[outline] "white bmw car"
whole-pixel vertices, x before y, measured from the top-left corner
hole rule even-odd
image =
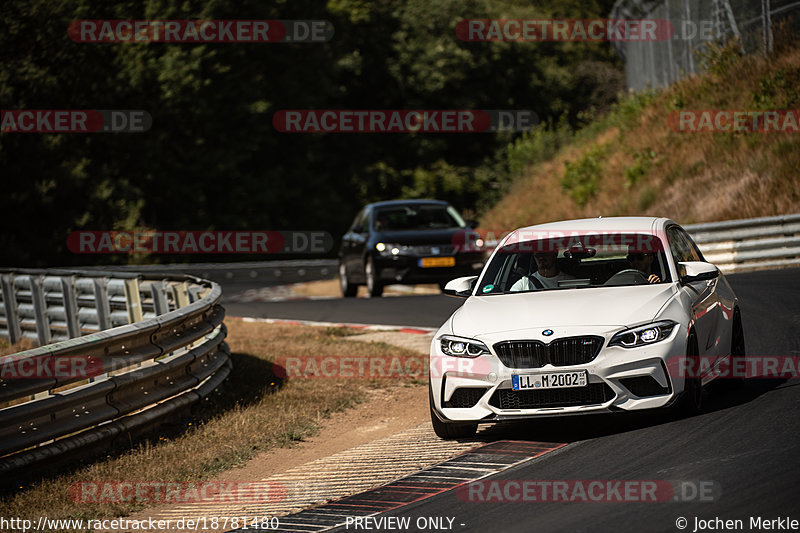
[[[694,241],[677,223],[665,218],[623,217],[566,221],[522,228],[507,235],[499,244],[479,276],[459,278],[448,283],[444,293],[467,299],[437,332],[430,348],[430,407],[434,429],[441,438],[459,438],[474,435],[478,424],[535,417],[668,408],[691,414],[701,409],[703,386],[715,376],[711,369],[727,358],[744,357],[745,346],[738,300],[719,268],[705,261]]]

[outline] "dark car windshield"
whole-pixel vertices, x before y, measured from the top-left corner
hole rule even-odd
[[[477,295],[500,294],[552,289],[573,289],[589,287],[645,285],[653,283],[665,283],[670,281],[669,270],[660,238],[649,234],[609,233],[526,240],[513,239],[506,243],[493,257],[480,282]]]
[[[465,223],[453,207],[444,205],[398,205],[400,206],[382,207],[375,209],[373,228],[378,231],[392,231],[415,230],[461,228],[466,227]]]

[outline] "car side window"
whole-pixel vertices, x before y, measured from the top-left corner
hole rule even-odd
[[[363,209],[355,218],[351,226],[350,231],[360,233],[367,229],[368,211],[367,209]]]
[[[680,262],[697,260],[692,255],[691,248],[681,234],[677,227],[673,226],[673,227],[668,228],[667,232],[669,239],[670,252],[676,265]]]
[[[682,237],[686,244],[690,253],[693,258],[692,261],[705,261],[703,256],[698,247],[691,237],[686,231],[682,229],[676,228]]]

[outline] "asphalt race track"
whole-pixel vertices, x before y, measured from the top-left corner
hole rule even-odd
[[[223,303],[227,316],[288,319],[344,323],[358,323],[426,327],[437,328],[463,303],[463,299],[439,295],[398,296],[378,298],[343,298],[316,300],[291,300],[279,302],[253,302],[241,303],[224,301],[226,287],[223,283]]]
[[[800,380],[750,380],[742,390],[734,391],[711,390],[701,415],[679,420],[660,414],[578,417],[544,420],[493,427],[478,434],[487,441],[504,440],[570,444],[554,452],[504,471],[485,480],[671,480],[684,482],[687,497],[695,496],[693,487],[715,486],[713,497],[705,496],[704,501],[640,503],[618,502],[473,502],[451,490],[405,506],[380,516],[410,517],[412,526],[419,517],[453,517],[453,531],[695,531],[695,519],[743,520],[741,531],[750,531],[750,517],[770,520],[789,517],[800,522],[800,397]],[[800,357],[800,268],[733,275],[728,276],[740,300],[749,355],[790,355]],[[461,301],[441,295],[376,299],[307,301],[230,305],[229,315],[425,326],[438,326]],[[772,529],[792,530],[791,524],[785,520]],[[680,517],[688,520],[684,529],[675,526]],[[726,530],[717,522],[708,529]]]

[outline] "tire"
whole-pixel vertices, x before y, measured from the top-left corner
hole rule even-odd
[[[687,378],[684,387],[684,391],[674,407],[674,412],[680,416],[687,417],[696,415],[702,410],[703,396],[703,390],[701,378],[699,376],[692,378]],[[687,344],[686,357],[699,357],[699,350],[697,340],[695,333],[691,331]],[[700,366],[692,364],[691,368],[697,368]]]
[[[435,434],[442,439],[448,440],[474,437],[477,431],[477,423],[447,423],[440,420],[434,412],[432,393],[429,382],[429,404],[431,421]]]
[[[745,342],[740,312],[738,308],[734,310],[731,346],[731,354],[730,367],[732,370],[738,368],[745,368],[744,364],[740,367],[737,365],[737,361],[744,359],[746,354]],[[724,389],[731,390],[738,389],[744,386],[746,381],[746,377],[737,377],[735,378],[727,378],[720,380]]]
[[[368,257],[365,266],[365,273],[367,289],[370,297],[381,297],[383,290],[383,286],[379,280],[375,269],[373,257]]]
[[[358,288],[358,284],[352,284],[347,276],[345,263],[339,263],[339,277],[340,287],[343,297],[348,298],[356,296]]]

